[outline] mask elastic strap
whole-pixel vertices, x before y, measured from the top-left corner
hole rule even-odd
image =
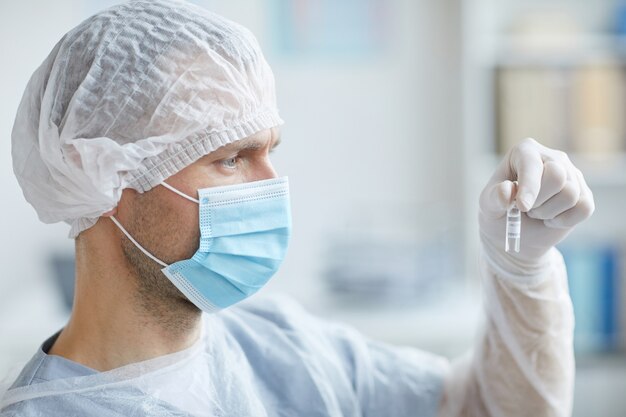
[[[162,182],[161,185],[179,195],[184,198],[196,203],[199,204],[199,200],[189,196],[185,194],[168,184],[164,182]]]
[[[110,216],[110,218],[116,225],[126,236],[131,242],[147,256],[162,266],[167,267],[168,265],[157,258],[141,246],[127,231],[114,216]]]

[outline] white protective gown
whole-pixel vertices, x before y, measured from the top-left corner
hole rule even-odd
[[[106,372],[99,373],[67,360],[38,351],[16,380],[9,378],[10,390],[0,393],[0,416],[180,416],[370,416],[453,417],[568,416],[571,412],[574,366],[572,346],[573,315],[562,257],[553,249],[550,269],[541,275],[516,281],[510,277],[502,278],[483,263],[486,327],[471,356],[450,366],[445,359],[411,348],[399,348],[367,340],[352,329],[312,317],[289,299],[276,298],[253,300],[213,315],[204,315],[204,334],[197,343],[187,350]]]

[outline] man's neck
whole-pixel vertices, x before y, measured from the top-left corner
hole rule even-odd
[[[99,371],[111,370],[128,364],[142,361],[182,350],[191,346],[200,337],[201,323],[201,312],[182,299],[179,305],[172,302],[166,303],[161,300],[138,297],[137,281],[123,262],[113,262],[120,254],[80,249],[77,245],[76,291],[72,315],[67,325],[62,331],[48,354],[60,356]]]
[[[93,311],[87,314],[82,312],[78,309],[74,311],[68,324],[62,331],[48,354],[60,356],[99,371],[105,371],[179,351],[191,346],[200,337],[200,315],[193,321],[193,325],[179,331],[174,332],[146,318],[129,315],[124,313],[124,308],[118,309],[119,305],[111,305],[110,313],[103,317]]]

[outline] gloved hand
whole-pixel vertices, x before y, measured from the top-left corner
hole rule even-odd
[[[484,254],[490,264],[500,271],[514,275],[530,275],[541,270],[547,261],[547,254],[552,247],[564,239],[576,225],[591,216],[595,208],[592,192],[587,185],[580,170],[575,167],[564,152],[548,148],[531,139],[526,139],[508,152],[481,193],[479,205],[479,225]],[[522,213],[520,252],[504,252],[506,217],[506,210],[515,202]],[[517,186],[512,182],[518,180]]]

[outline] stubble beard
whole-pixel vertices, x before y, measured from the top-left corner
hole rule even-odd
[[[148,320],[156,323],[166,331],[170,333],[179,334],[193,329],[194,325],[201,314],[201,310],[188,300],[184,294],[160,271],[163,267],[147,256],[128,239],[125,235],[122,239],[122,251],[136,280],[136,290],[133,296],[137,313],[143,316]],[[140,222],[133,221],[130,229],[135,231],[142,230]],[[167,239],[166,233],[161,239]]]

